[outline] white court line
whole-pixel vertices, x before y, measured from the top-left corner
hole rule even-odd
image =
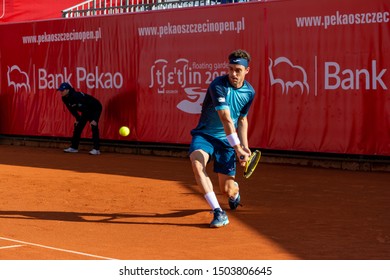
[[[0,247],[0,251],[2,249],[7,249],[21,247],[25,246],[23,245],[9,245],[11,246],[6,246]]]
[[[81,255],[91,257],[102,259],[111,260],[116,260],[116,259],[100,256],[86,253],[70,250],[52,247],[39,244],[22,241],[8,238],[2,237],[0,237],[1,240],[4,240],[22,244],[38,247],[48,249],[53,250],[70,253],[73,254]]]

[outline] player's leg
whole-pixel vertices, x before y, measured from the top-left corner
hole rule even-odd
[[[195,150],[190,154],[190,158],[195,179],[197,183],[202,189],[205,198],[212,210],[219,208],[221,208],[218,201],[214,191],[212,182],[206,170],[207,163],[210,157],[205,151],[201,150]]]
[[[207,173],[206,168],[208,162],[210,158],[209,154],[204,151],[199,149],[192,152],[191,151],[190,158],[193,172],[197,183],[202,189],[205,194],[210,193],[208,192],[213,192],[213,186],[209,176]]]
[[[227,195],[230,199],[233,199],[238,196],[237,195],[239,191],[239,189],[238,185],[235,181],[235,176],[228,175],[224,174],[218,173],[219,185],[221,192]]]
[[[229,208],[233,210],[237,208],[240,203],[241,197],[240,197],[238,184],[235,180],[236,170],[236,155],[234,149],[227,145],[223,144],[221,149],[216,149],[215,156],[215,161],[214,170],[218,175],[219,181],[219,185],[221,192],[226,194],[228,197]]]
[[[214,215],[213,219],[210,224],[210,227],[220,227],[228,224],[229,222],[226,214],[221,208],[218,201],[213,189],[212,181],[207,173],[206,168],[214,149],[210,142],[204,137],[200,135],[195,135],[192,140],[190,147],[190,158],[195,179],[197,183],[202,189],[205,194],[204,196],[210,207],[213,211]]]
[[[228,201],[230,209],[234,210],[239,206],[241,201],[241,197],[239,191],[239,186],[237,182],[235,181],[235,177],[219,173],[218,174],[219,182],[219,186],[221,190],[221,192],[225,193],[228,197]]]
[[[193,135],[189,150],[189,156],[191,161],[192,167],[193,172],[197,183],[202,189],[205,194],[213,191],[213,186],[209,176],[207,175],[206,167],[214,151],[214,148],[208,139],[207,140],[205,135]]]

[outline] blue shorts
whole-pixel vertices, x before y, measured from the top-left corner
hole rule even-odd
[[[213,172],[219,173],[231,176],[235,176],[236,172],[236,156],[235,151],[230,145],[227,140],[221,140],[213,137],[206,134],[201,134],[197,133],[192,135],[192,140],[189,151],[189,154],[196,150],[202,150],[210,155],[210,159],[214,159],[214,167]]]

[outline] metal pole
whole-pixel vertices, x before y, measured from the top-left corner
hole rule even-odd
[[[95,0],[91,1],[93,2],[93,15],[96,15],[96,5]]]

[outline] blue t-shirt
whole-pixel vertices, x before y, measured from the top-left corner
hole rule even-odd
[[[239,116],[246,117],[255,95],[255,90],[246,80],[241,88],[234,88],[229,82],[228,75],[224,75],[213,80],[208,89],[203,103],[202,110],[199,122],[196,128],[192,130],[191,134],[198,133],[204,133],[219,139],[226,139],[226,134],[222,123],[217,112],[219,110],[223,110],[228,109],[234,124],[236,128]]]

